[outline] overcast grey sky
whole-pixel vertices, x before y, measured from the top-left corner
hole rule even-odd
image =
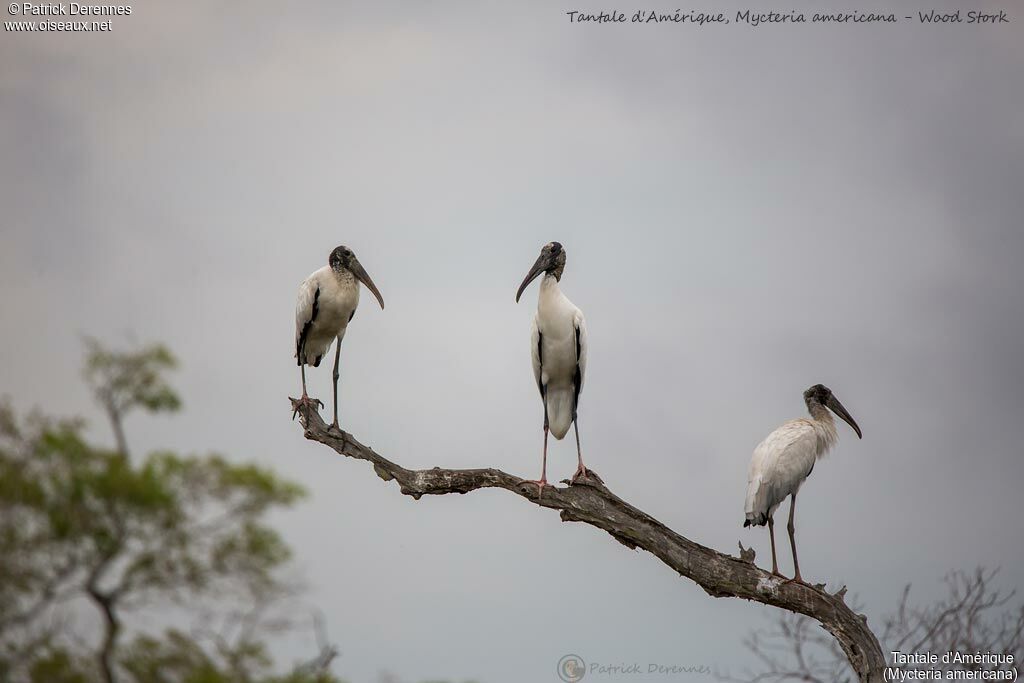
[[[516,305],[514,291],[545,241],[560,240],[569,254],[562,288],[587,315],[591,355],[579,422],[586,459],[618,494],[695,540],[730,553],[740,539],[769,562],[767,533],[741,529],[747,465],[754,445],[783,420],[803,414],[801,391],[817,381],[830,385],[863,427],[863,442],[842,424],[840,445],[804,487],[797,523],[803,574],[860,595],[875,625],[909,580],[922,600],[937,596],[946,570],[1000,565],[1006,586],[1023,588],[1024,272],[1024,9],[1018,0],[968,4],[1011,11],[1004,26],[711,27],[570,25],[563,11],[592,7],[544,2],[298,3],[139,3],[106,34],[12,34],[0,35],[0,284],[2,393],[52,412],[77,414],[90,404],[79,379],[80,334],[168,343],[184,362],[176,381],[187,407],[177,419],[132,419],[127,427],[136,449],[214,450],[268,464],[311,489],[313,500],[279,519],[342,654],[336,671],[356,683],[370,683],[385,668],[407,681],[445,677],[503,683],[555,681],[555,662],[570,651],[591,662],[737,667],[747,660],[740,640],[772,612],[755,604],[711,598],[652,558],[499,491],[412,501],[365,467],[303,440],[285,398],[300,389],[292,354],[294,297],[299,283],[339,243],[353,248],[386,297],[383,313],[366,297],[348,333],[342,360],[341,420],[357,437],[406,466],[493,466],[534,478],[540,465],[541,410],[529,365],[528,337],[536,286]],[[549,472],[559,479],[574,471],[574,447],[568,439],[552,446]],[[330,369],[311,371],[311,391],[330,402]],[[906,14],[921,3],[871,1],[869,7]],[[306,653],[309,643],[281,644],[285,659]],[[796,1],[796,9],[846,9],[846,5]],[[109,438],[93,409],[95,435]]]

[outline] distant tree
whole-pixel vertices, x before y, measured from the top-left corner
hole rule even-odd
[[[104,410],[111,424],[119,451],[127,456],[128,450],[123,428],[123,420],[128,413],[140,407],[150,413],[177,411],[181,406],[181,400],[165,379],[164,372],[177,368],[177,361],[170,351],[162,345],[156,344],[138,350],[122,351],[111,351],[94,338],[86,338],[87,355],[83,374],[96,399]]]
[[[298,627],[290,602],[293,591],[278,577],[291,552],[283,539],[266,521],[268,511],[293,505],[305,495],[302,488],[255,464],[233,464],[218,455],[192,456],[157,451],[137,461],[130,458],[123,426],[125,416],[134,411],[174,412],[182,403],[164,375],[177,364],[168,349],[158,345],[131,351],[111,351],[90,339],[84,377],[110,421],[118,447],[112,450],[87,442],[81,419],[54,419],[37,411],[20,417],[8,402],[0,403],[0,681],[24,683],[339,683],[328,671],[335,651],[322,637],[317,658],[282,675],[276,674],[264,641],[267,634]],[[128,626],[133,615],[170,614],[164,633],[152,634]],[[98,613],[100,629],[89,625]],[[189,631],[187,621],[201,622]]]
[[[908,654],[934,653],[940,657],[947,652],[966,654],[987,653],[1013,656],[1017,668],[1024,657],[1024,604],[1014,604],[1015,592],[1002,592],[994,586],[995,570],[979,568],[972,573],[956,571],[946,575],[947,596],[935,603],[924,607],[915,607],[910,602],[910,584],[904,588],[895,612],[885,618],[881,638],[891,665],[892,651]],[[811,620],[800,615],[785,613],[777,620],[774,630],[756,631],[747,638],[746,645],[760,663],[760,670],[739,678],[719,676],[723,680],[751,683],[782,683],[790,681],[809,683],[843,683],[857,680],[845,656],[833,639]],[[940,662],[934,664],[908,663],[899,665],[903,671],[1007,671],[1010,667],[1000,664]]]

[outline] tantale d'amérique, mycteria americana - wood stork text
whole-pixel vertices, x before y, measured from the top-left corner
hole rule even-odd
[[[306,365],[318,366],[336,338],[337,342],[334,359],[333,378],[334,418],[331,427],[338,428],[338,400],[337,396],[341,345],[348,326],[358,307],[361,282],[372,292],[383,310],[384,302],[378,289],[353,252],[345,246],[339,246],[331,252],[327,265],[312,273],[300,286],[296,305],[295,354],[302,376],[302,396],[298,403],[324,405],[317,399],[310,399],[307,393],[305,370]]]
[[[853,418],[827,386],[817,384],[804,391],[804,400],[812,419],[800,418],[788,421],[767,436],[755,449],[749,466],[744,527],[768,524],[772,554],[772,573],[781,577],[776,559],[773,519],[774,512],[787,496],[791,496],[788,527],[795,572],[791,581],[804,583],[800,573],[794,534],[794,519],[795,501],[798,491],[813,469],[817,460],[825,455],[839,438],[830,410],[849,424],[861,439],[861,430]]]
[[[568,431],[570,424],[574,425],[578,458],[578,467],[572,481],[588,476],[581,455],[577,417],[578,404],[585,377],[587,357],[587,334],[583,313],[561,292],[559,284],[566,264],[566,254],[560,242],[551,242],[543,247],[539,256],[519,287],[516,296],[517,304],[526,287],[542,273],[537,310],[533,320],[531,332],[531,351],[534,376],[544,406],[544,445],[541,476],[539,480],[526,480],[538,485],[538,498],[546,484],[546,457],[549,430],[560,441]]]

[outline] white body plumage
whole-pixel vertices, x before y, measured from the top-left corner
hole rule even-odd
[[[557,439],[562,439],[568,431],[575,417],[578,399],[585,378],[587,351],[587,333],[583,314],[560,290],[558,278],[546,273],[539,288],[538,305],[531,329],[531,347],[533,371],[541,397],[545,400],[550,433]]]
[[[746,525],[763,525],[788,496],[796,493],[812,471],[817,459],[823,457],[838,439],[835,423],[829,411],[821,406],[815,406],[811,419],[801,418],[788,421],[768,435],[755,449],[749,466],[747,494],[745,504]]]
[[[302,380],[302,397],[294,401],[293,418],[304,405],[307,410],[323,403],[308,396],[305,373],[305,365],[319,366],[336,338],[338,344],[335,354],[332,377],[334,403],[332,428],[338,428],[338,387],[341,344],[348,326],[358,307],[361,283],[369,289],[384,309],[383,298],[373,281],[350,249],[342,245],[335,248],[330,254],[328,265],[312,273],[300,286],[296,304],[295,331],[295,357],[300,368]]]
[[[793,580],[803,584],[797,554],[794,519],[797,493],[812,471],[818,460],[839,440],[832,412],[848,423],[860,438],[862,433],[855,420],[829,388],[821,384],[817,384],[804,391],[804,401],[811,417],[790,420],[774,431],[755,448],[749,467],[744,527],[768,524],[772,554],[772,574],[780,576],[774,538],[774,514],[779,505],[789,496],[791,500],[787,529],[793,556],[794,572]]]
[[[296,307],[296,357],[299,364],[318,366],[336,338],[340,344],[359,303],[360,286],[355,276],[348,270],[337,271],[329,266],[324,266],[313,273],[300,285]]]

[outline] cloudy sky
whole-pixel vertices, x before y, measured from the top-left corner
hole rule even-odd
[[[406,681],[445,677],[499,683],[555,680],[555,662],[569,652],[590,662],[741,667],[747,660],[741,638],[773,614],[767,607],[710,597],[653,558],[500,491],[412,501],[365,467],[305,441],[287,406],[300,381],[291,356],[296,286],[340,243],[353,248],[386,297],[382,313],[367,296],[346,337],[341,373],[341,422],[356,436],[407,467],[492,466],[533,478],[539,471],[542,414],[529,365],[528,337],[536,286],[516,305],[514,291],[545,241],[560,240],[569,254],[562,289],[587,313],[591,358],[579,418],[585,458],[618,494],[693,539],[727,552],[753,542],[761,564],[770,558],[766,532],[741,529],[747,463],[756,443],[783,420],[803,414],[801,391],[817,381],[830,385],[863,427],[863,441],[840,425],[841,443],[803,489],[797,527],[804,576],[860,595],[875,625],[909,581],[922,601],[937,597],[947,570],[1000,566],[1005,586],[1023,588],[1024,288],[1024,8],[1015,0],[970,4],[1010,11],[1012,23],[994,27],[897,25],[716,27],[573,25],[565,10],[607,8],[546,2],[268,3],[139,3],[107,33],[0,35],[0,390],[19,406],[90,415],[97,438],[109,439],[78,378],[82,333],[116,344],[161,340],[180,355],[185,412],[174,419],[134,418],[127,426],[136,451],[165,447],[257,460],[308,486],[314,498],[278,520],[342,654],[336,670],[356,683],[371,683],[385,669]],[[553,479],[573,473],[575,448],[569,439],[550,449]],[[868,7],[905,15],[928,4],[871,0]],[[312,393],[330,399],[330,369],[310,372]],[[302,642],[279,645],[285,660],[308,653]],[[847,9],[797,0],[797,9]]]

